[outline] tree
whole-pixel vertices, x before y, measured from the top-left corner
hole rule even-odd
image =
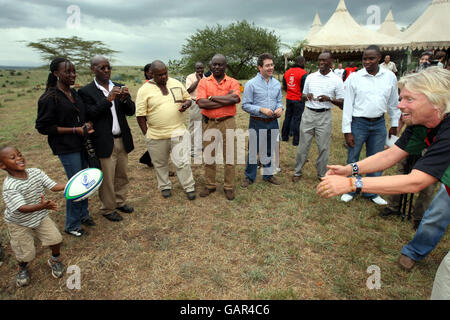
[[[242,79],[247,78],[256,72],[256,59],[261,53],[268,52],[275,56],[279,56],[280,38],[275,35],[274,31],[268,31],[264,28],[258,27],[243,20],[231,24],[225,27],[218,25],[214,27],[207,27],[203,30],[199,30],[192,36],[185,40],[188,42],[182,46],[181,54],[185,56],[186,65],[192,73],[195,62],[200,61],[207,65],[213,56],[217,53],[221,53],[227,58],[228,64],[228,71],[233,77]]]
[[[74,63],[78,67],[89,67],[91,58],[96,55],[102,55],[110,59],[111,59],[114,54],[120,52],[107,48],[106,45],[101,41],[87,41],[75,36],[68,38],[63,38],[59,37],[55,38],[47,38],[41,39],[37,42],[29,42],[27,46],[39,52],[43,60],[50,61],[57,57],[63,57],[68,59]]]

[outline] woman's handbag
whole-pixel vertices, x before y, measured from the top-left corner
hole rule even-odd
[[[88,133],[87,128],[85,125],[83,128],[84,135],[83,133],[83,143],[85,151],[87,161],[89,169],[90,168],[96,168],[101,169],[101,165],[100,161],[96,155],[95,152],[92,141],[91,140]]]

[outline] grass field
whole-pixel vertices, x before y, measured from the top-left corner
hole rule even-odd
[[[0,225],[0,240],[7,256],[0,268],[0,299],[429,299],[435,273],[450,244],[448,232],[433,252],[410,272],[401,271],[397,263],[401,248],[414,236],[411,222],[396,218],[383,219],[378,216],[379,207],[367,200],[357,199],[347,204],[334,199],[324,200],[316,195],[315,188],[318,183],[315,170],[316,148],[314,142],[301,180],[297,185],[291,182],[296,151],[290,142],[282,142],[280,149],[281,172],[277,176],[283,185],[273,186],[262,182],[261,177],[245,191],[239,187],[243,177],[244,165],[238,165],[236,172],[236,200],[227,201],[222,191],[223,170],[218,170],[218,191],[208,197],[188,201],[176,178],[172,178],[174,196],[165,200],[158,191],[154,170],[137,162],[145,149],[145,143],[134,116],[129,119],[136,147],[129,157],[129,203],[135,207],[135,212],[130,215],[123,214],[124,221],[113,223],[100,216],[98,196],[93,196],[89,204],[91,215],[97,224],[87,237],[75,238],[63,233],[62,255],[66,266],[77,265],[81,271],[81,290],[69,290],[66,285],[69,274],[54,280],[46,263],[49,253],[37,240],[37,256],[30,266],[32,282],[26,289],[15,286],[16,260],[10,248],[6,225],[2,218]],[[55,180],[62,183],[67,181],[63,168],[56,156],[52,155],[46,139],[34,129],[38,98],[43,92],[48,72],[41,69],[16,71],[0,70],[0,142],[16,145],[25,155],[28,167],[39,167]],[[340,128],[341,111],[335,107],[333,111],[333,131],[330,163],[345,164],[346,155]],[[134,99],[140,84],[135,78],[142,79],[142,73],[138,67],[118,67],[113,70],[113,76],[122,73]],[[49,214],[63,232],[65,203],[62,193],[48,192],[47,197],[58,202],[59,211]],[[376,264],[381,270],[381,290],[369,290],[366,285],[369,275],[366,268]],[[204,181],[202,165],[192,166],[198,192]],[[248,115],[238,106],[237,127],[248,129]],[[83,85],[91,81],[92,75],[78,75],[77,83]],[[0,181],[4,180],[5,172],[0,172]],[[0,203],[0,211],[4,211],[3,198]],[[391,168],[387,174],[396,172]]]

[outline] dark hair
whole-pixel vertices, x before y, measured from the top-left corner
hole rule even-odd
[[[381,56],[381,51],[379,47],[380,46],[375,45],[372,45],[368,46],[365,50],[365,51],[372,50],[376,51],[377,54]]]
[[[147,73],[150,69],[152,65],[150,62],[148,65],[147,63],[144,67],[144,76],[146,80],[150,80],[149,79],[147,75]]]
[[[304,67],[305,62],[305,58],[304,57],[300,55],[301,56],[297,56],[294,60],[295,65],[298,65]]]
[[[50,64],[50,72],[48,76],[46,87],[46,91],[48,91],[49,88],[51,88],[55,87],[57,82],[57,77],[52,73],[55,71],[57,71],[60,63],[64,62],[66,65],[71,63],[68,59],[60,57],[56,57],[58,58],[53,59],[51,63]]]
[[[421,56],[422,57],[426,55],[430,57],[431,59],[433,56],[432,52],[428,51],[426,51],[422,53]]]
[[[327,50],[323,51],[322,50],[321,54],[329,54],[331,60],[332,58],[333,60],[333,56],[331,52],[332,51]]]
[[[264,60],[268,59],[273,60],[273,56],[269,53],[264,53],[260,55],[259,56],[257,60],[257,65],[262,67],[264,63]]]

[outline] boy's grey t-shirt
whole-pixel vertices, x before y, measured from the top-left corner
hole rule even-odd
[[[41,203],[41,195],[45,194],[45,188],[51,189],[57,184],[38,168],[29,168],[24,170],[26,170],[27,178],[23,179],[13,177],[8,175],[4,181],[2,193],[6,208],[4,213],[6,222],[32,228],[38,227],[43,219],[48,215],[48,211],[45,209],[38,211],[27,213],[23,213],[18,210],[21,206]]]

